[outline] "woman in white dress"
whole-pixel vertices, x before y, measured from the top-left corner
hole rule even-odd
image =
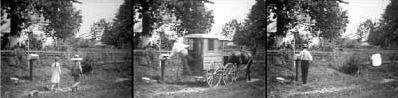
[[[54,90],[55,85],[59,90],[60,75],[61,73],[61,65],[59,61],[60,61],[59,57],[56,57],[55,60],[55,62],[51,65],[52,73],[51,81],[53,84],[51,88],[51,90]]]

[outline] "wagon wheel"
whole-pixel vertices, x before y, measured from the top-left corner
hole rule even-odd
[[[211,71],[207,73],[207,78],[206,80],[209,86],[212,87],[217,87],[220,83],[222,79],[222,70],[221,70],[218,68],[213,71],[213,72]]]
[[[233,65],[235,64],[229,63],[225,65],[225,70],[223,76],[224,74],[223,78],[224,84],[227,85],[233,83],[235,80],[236,82],[236,66]]]

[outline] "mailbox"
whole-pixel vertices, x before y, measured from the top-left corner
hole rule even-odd
[[[160,54],[160,55],[159,59],[162,60],[166,60],[169,56],[170,58],[170,54]]]
[[[37,54],[29,54],[27,58],[29,60],[38,60],[39,59],[39,55]]]
[[[30,71],[30,80],[33,81],[33,66],[35,66],[36,65],[38,60],[39,60],[39,55],[37,54],[29,54],[27,58],[29,62],[29,65],[30,69],[29,67]]]

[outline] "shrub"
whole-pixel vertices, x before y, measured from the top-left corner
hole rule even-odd
[[[99,58],[98,57],[93,55],[94,54],[87,54],[87,55],[83,57],[82,64],[83,66],[87,65],[92,66],[96,63],[95,62],[99,60]]]
[[[10,61],[14,62],[12,63],[18,66],[23,66],[27,65],[27,57],[26,57],[27,55],[25,54],[25,50],[21,48],[18,48],[16,49],[11,53],[16,56],[10,59],[13,59]]]
[[[343,65],[343,66],[339,68],[339,71],[347,74],[353,75],[357,73],[360,69],[360,59],[358,55],[354,55],[350,57],[347,63]]]

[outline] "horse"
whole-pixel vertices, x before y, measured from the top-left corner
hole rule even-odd
[[[244,66],[244,68],[246,71],[245,79],[248,81],[249,81],[251,80],[250,75],[250,67],[253,61],[253,57],[251,52],[242,50],[236,50],[238,51],[233,51],[228,55],[228,59],[226,63],[232,63],[237,68],[241,68],[242,65],[246,64],[246,66]]]

